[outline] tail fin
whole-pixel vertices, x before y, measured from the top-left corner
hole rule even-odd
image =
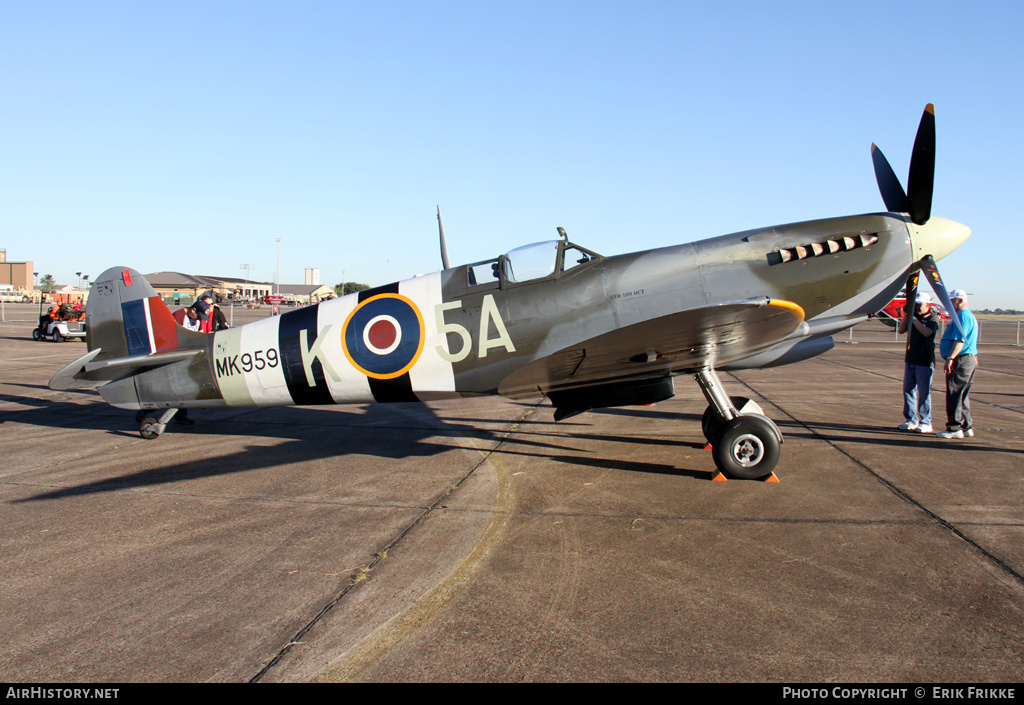
[[[134,269],[118,267],[109,269],[99,276],[91,289],[86,310],[87,332],[87,347],[90,352],[97,348],[103,348],[96,360],[136,356],[179,349],[178,326],[169,309],[145,278]]]
[[[87,347],[88,353],[59,371],[50,381],[50,389],[64,389],[100,386],[131,375],[140,370],[150,369],[189,358],[207,347],[208,336],[179,326],[167,306],[141,274],[130,268],[117,267],[107,270],[96,279],[91,290],[86,310]]]

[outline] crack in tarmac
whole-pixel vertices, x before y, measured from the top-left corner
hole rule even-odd
[[[357,571],[364,575],[369,574],[393,548],[421,524],[482,467],[489,464],[497,466],[498,487],[491,517],[473,548],[456,569],[423,595],[411,606],[392,618],[365,638],[314,680],[326,682],[351,682],[387,656],[417,631],[428,624],[476,575],[494,548],[503,538],[511,521],[515,501],[509,473],[501,466],[498,451],[505,442],[538,407],[539,403],[521,414],[492,448],[486,450],[477,448],[484,456],[457,483],[450,487],[374,556],[371,562]],[[276,665],[318,624],[361,582],[356,575],[349,584],[292,638],[249,682],[258,682]],[[477,443],[477,439],[458,431],[448,430]]]
[[[824,442],[868,473],[895,495],[906,503],[922,512],[939,525],[969,545],[1020,584],[1024,586],[1024,576],[1005,561],[1001,559],[962,532],[951,522],[945,519],[936,512],[930,509],[908,492],[884,477],[880,473],[863,461],[855,457],[839,446],[837,442],[821,434],[809,425],[797,419],[775,401],[771,401],[757,390],[752,385],[733,374],[732,377],[740,384],[776,408],[794,423],[804,428],[814,436]],[[838,362],[830,362],[863,372],[871,372],[883,377],[890,378],[883,374]]]

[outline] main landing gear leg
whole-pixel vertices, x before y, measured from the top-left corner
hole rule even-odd
[[[142,438],[149,440],[155,439],[161,435],[165,429],[167,424],[178,410],[174,408],[166,409],[160,416],[152,415],[148,412],[141,411],[136,415],[136,419],[140,422],[139,431]]]
[[[760,407],[744,397],[728,397],[714,369],[706,369],[695,373],[694,377],[709,403],[702,420],[702,431],[712,447],[715,464],[726,476],[742,479],[758,479],[770,476],[779,459],[782,436],[777,426],[761,413]]]

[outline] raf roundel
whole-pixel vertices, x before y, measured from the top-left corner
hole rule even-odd
[[[356,369],[369,377],[377,379],[393,379],[406,373],[416,364],[424,345],[424,325],[421,313],[411,300],[399,294],[386,293],[368,299],[359,304],[347,318],[342,333],[342,345],[347,358]]]

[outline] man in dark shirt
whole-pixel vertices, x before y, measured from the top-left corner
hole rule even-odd
[[[905,366],[903,384],[904,401],[903,412],[906,421],[898,427],[899,430],[926,433],[933,433],[930,394],[935,358],[935,337],[939,324],[938,316],[930,305],[930,296],[925,293],[918,293],[915,306],[905,305],[903,318],[898,325],[898,333],[910,332],[905,358]]]
[[[194,303],[192,307],[196,312],[200,321],[200,330],[203,332],[211,332],[212,297],[208,294],[201,297]]]

